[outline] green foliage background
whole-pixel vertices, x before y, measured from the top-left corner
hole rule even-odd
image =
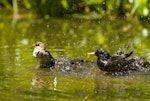
[[[20,9],[21,8],[26,9],[31,11],[35,13],[37,15],[42,17],[45,16],[57,16],[61,17],[65,15],[80,14],[89,14],[94,12],[102,17],[109,16],[107,15],[112,15],[123,16],[121,15],[129,16],[148,17],[150,16],[150,1],[148,0],[17,0]],[[1,0],[0,3],[0,8],[5,8],[12,11],[13,6],[15,5],[11,2],[15,0]]]

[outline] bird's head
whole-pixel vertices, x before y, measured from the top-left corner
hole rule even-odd
[[[45,49],[45,44],[41,42],[36,42],[37,43],[33,44],[33,47],[36,48]]]
[[[111,56],[107,51],[101,48],[102,49],[99,49],[95,51],[95,55],[102,60],[106,60],[110,58]]]

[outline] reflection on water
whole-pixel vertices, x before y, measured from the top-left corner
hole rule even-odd
[[[34,100],[38,101],[40,100],[44,101],[53,100],[95,100],[106,100],[104,101],[113,100],[144,100],[150,99],[150,84],[149,73],[133,73],[127,76],[115,76],[107,75],[96,67],[92,69],[87,69],[81,72],[62,72],[58,70],[52,70],[44,68],[37,68],[38,64],[32,56],[33,49],[32,44],[38,41],[42,41],[47,44],[47,47],[50,51],[54,58],[67,57],[75,58],[79,58],[87,60],[91,60],[96,62],[96,57],[87,57],[87,53],[95,50],[102,47],[106,49],[111,53],[115,53],[118,48],[123,48],[127,45],[132,46],[129,48],[134,50],[134,55],[138,55],[146,57],[150,62],[149,51],[150,50],[149,39],[150,27],[146,27],[142,26],[139,22],[135,21],[126,21],[118,20],[114,21],[100,20],[96,21],[88,20],[90,21],[84,20],[66,19],[52,18],[48,21],[44,21],[39,19],[34,20],[28,19],[23,19],[18,21],[13,28],[10,23],[12,19],[6,19],[2,18],[3,22],[0,22],[0,31],[1,29],[0,38],[0,62],[0,98],[2,101],[11,100],[17,101],[24,100]]]
[[[51,79],[52,80],[48,80],[50,79],[49,75],[50,77],[50,69],[43,68],[42,70],[42,68],[37,70],[36,70],[32,78],[32,84],[31,82],[32,88],[30,89],[35,89],[33,88],[38,89],[43,88],[48,84],[50,84],[47,82],[51,81],[51,85],[50,83],[51,86],[53,84],[53,80]]]

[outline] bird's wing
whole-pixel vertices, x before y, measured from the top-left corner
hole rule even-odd
[[[132,51],[129,53],[125,54],[125,58],[127,58],[133,54],[133,51]]]

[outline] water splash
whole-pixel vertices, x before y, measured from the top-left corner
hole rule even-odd
[[[57,77],[55,77],[54,80],[53,85],[54,83],[54,90],[56,90],[57,82]]]

